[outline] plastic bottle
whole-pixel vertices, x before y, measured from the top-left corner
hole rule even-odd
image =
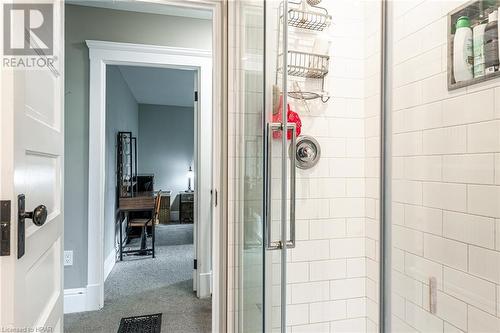
[[[485,74],[489,74],[494,72],[498,70],[499,66],[499,58],[498,35],[498,26],[497,22],[498,16],[498,11],[494,11],[488,15],[488,23],[485,29],[484,40],[485,73]]]
[[[473,72],[474,78],[480,77],[485,75],[485,67],[484,44],[484,37],[485,29],[487,25],[486,23],[482,23],[477,25],[473,28],[473,55],[474,59]]]
[[[456,30],[453,42],[453,71],[455,82],[465,81],[473,78],[473,66],[472,33],[470,26],[470,19],[466,16],[461,16],[456,23]]]

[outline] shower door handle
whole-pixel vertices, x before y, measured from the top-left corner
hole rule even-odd
[[[265,187],[264,200],[264,218],[265,246],[267,250],[278,250],[282,248],[282,244],[281,240],[272,240],[272,217],[271,213],[272,197],[272,138],[274,131],[282,131],[282,123],[268,123],[266,127],[265,140],[265,149],[264,176]]]
[[[291,149],[285,151],[282,153],[286,154],[286,151],[289,151],[290,157],[290,218],[290,238],[287,242],[286,247],[289,248],[295,248],[296,236],[296,177],[296,156],[295,156],[297,136],[296,135],[296,123],[289,123],[286,128],[291,129]],[[285,199],[282,204],[286,204]]]
[[[266,157],[264,174],[265,182],[265,201],[264,205],[265,209],[264,219],[265,229],[265,245],[267,250],[277,250],[282,248],[282,240],[272,240],[272,218],[271,214],[272,196],[272,179],[271,175],[272,169],[272,134],[276,131],[283,131],[283,127],[281,123],[268,123],[266,129],[265,141]],[[296,239],[296,161],[295,154],[291,153],[290,156],[290,212],[290,238],[286,243],[286,248],[294,248]],[[291,123],[287,125],[287,129],[291,131],[291,146],[292,148],[296,146],[296,123]],[[281,199],[282,205],[286,205],[288,201]],[[290,149],[291,152],[295,152],[295,149]],[[286,154],[286,149],[282,154]]]

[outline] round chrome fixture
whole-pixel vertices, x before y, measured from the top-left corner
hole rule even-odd
[[[296,143],[295,154],[297,162],[297,167],[301,169],[307,169],[311,168],[315,166],[319,160],[321,155],[321,149],[319,144],[317,140],[310,136],[299,136]]]

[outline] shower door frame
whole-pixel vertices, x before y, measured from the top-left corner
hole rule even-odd
[[[385,0],[381,0],[380,21],[380,48],[381,52],[380,57],[380,143],[379,206],[379,295],[379,332],[385,332],[391,329],[391,229],[390,227],[391,223],[392,195],[391,190],[392,170],[391,166],[392,146],[392,141],[388,136],[392,131],[391,120],[392,122],[392,112],[390,112],[392,105],[392,76],[388,69],[388,64],[392,63],[392,49],[388,46],[392,45],[393,37],[392,30],[388,29],[389,18],[392,18],[392,11],[393,9],[391,1]]]
[[[278,70],[278,65],[275,69],[277,79],[275,84],[279,83],[279,74],[283,75],[281,83],[282,112],[280,122],[272,122],[267,120],[268,104],[264,103],[263,117],[264,135],[264,180],[263,197],[264,217],[263,221],[264,227],[264,274],[263,278],[265,295],[269,280],[265,270],[270,266],[266,261],[266,251],[280,251],[280,333],[287,333],[287,282],[288,250],[294,248],[296,243],[295,234],[296,217],[295,213],[296,197],[296,161],[294,149],[289,149],[288,138],[289,130],[291,134],[290,147],[294,148],[296,144],[297,129],[295,123],[288,123],[288,115],[286,111],[288,103],[288,6],[289,0],[282,0],[278,9],[277,58],[279,60],[280,33],[282,33],[282,74]],[[281,132],[281,172],[280,177],[281,181],[280,196],[280,240],[273,240],[271,235],[272,225],[271,205],[272,173],[271,161],[273,157],[271,151],[273,134],[277,131]],[[269,40],[264,36],[264,86],[267,91],[269,68],[266,50]],[[267,330],[266,321],[272,318],[271,306],[264,295],[263,331]],[[264,32],[267,36],[268,2],[264,0]],[[290,170],[288,170],[287,161],[290,150]],[[290,204],[288,208],[288,193],[290,197]],[[288,190],[288,179],[290,189]]]

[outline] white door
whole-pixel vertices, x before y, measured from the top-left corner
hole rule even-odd
[[[194,254],[193,277],[193,291],[195,291],[198,297],[200,296],[198,286],[199,276],[199,272],[197,268],[198,250],[199,247],[198,244],[199,237],[198,232],[198,219],[196,215],[193,222],[193,240]],[[198,89],[198,78],[199,72],[194,70],[194,99],[193,109],[194,119],[194,129],[195,137],[193,138],[194,142],[194,150],[195,154],[197,153],[198,141],[199,130],[198,119],[198,110],[199,112],[198,103],[199,94]],[[193,162],[194,170],[198,170],[199,162],[194,158]],[[196,189],[197,185],[194,180],[198,181],[198,178],[194,177],[193,178],[191,186]],[[194,208],[197,212],[197,205],[199,199],[197,195],[194,202]]]
[[[53,19],[53,56],[57,57],[52,67],[8,70],[2,67],[0,130],[0,199],[11,201],[10,255],[0,257],[0,327],[28,330],[35,327],[37,332],[62,332],[63,328],[63,155],[64,148],[63,89],[63,40],[63,28],[64,2],[53,0],[49,13],[26,7],[20,7],[12,20],[14,27],[11,37],[17,32],[30,30],[41,23],[46,24]],[[30,212],[40,205],[46,206],[47,217],[44,223],[38,227],[29,217],[25,219],[25,241],[24,256],[18,248],[18,197],[21,193],[25,195],[26,212]],[[51,58],[49,50],[45,55],[39,53],[33,56],[45,59]],[[48,41],[39,39],[36,47],[46,48],[40,44]],[[32,40],[38,40],[31,34],[29,47],[33,48]],[[19,15],[23,10],[27,15]],[[41,208],[37,212],[44,212]]]
[[[195,126],[195,151],[196,157],[194,163],[195,176],[194,183],[194,237],[196,268],[193,274],[194,290],[196,290],[197,297],[202,298],[210,297],[212,288],[212,227],[213,223],[212,206],[214,203],[212,199],[214,194],[213,190],[212,175],[212,156],[213,152],[212,147],[213,124],[212,117],[212,74],[211,59],[199,68],[195,75],[195,89],[198,93],[198,101],[194,102]]]

